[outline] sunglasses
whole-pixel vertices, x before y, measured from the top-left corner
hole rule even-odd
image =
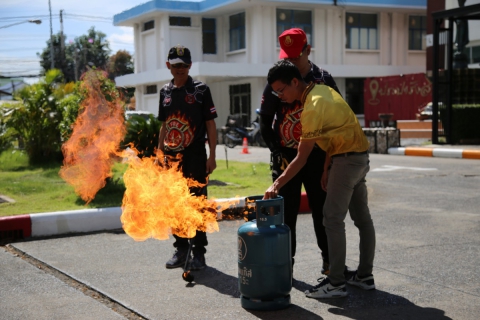
[[[189,64],[181,63],[176,63],[178,64],[173,64],[169,65],[172,66],[170,67],[175,69],[180,68],[189,68],[190,66]]]
[[[272,94],[278,97],[282,95],[283,95],[284,88],[285,89],[288,85],[287,83],[281,90],[275,91],[273,89]]]

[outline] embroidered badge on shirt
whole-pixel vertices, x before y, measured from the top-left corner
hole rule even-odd
[[[194,134],[193,130],[189,125],[188,120],[184,117],[177,114],[170,118],[166,122],[166,126],[167,132],[165,140],[165,144],[168,149],[174,151],[181,151],[190,144],[193,138]]]
[[[194,95],[190,94],[189,94],[185,96],[185,101],[189,104],[193,104],[195,102],[195,98]]]
[[[286,147],[297,147],[301,137],[302,133],[302,128],[300,120],[301,114],[304,108],[300,108],[286,115],[281,124],[280,127],[281,134],[283,138],[281,143]],[[295,107],[299,108],[299,104]]]

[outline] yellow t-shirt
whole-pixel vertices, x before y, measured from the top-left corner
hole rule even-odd
[[[304,109],[301,116],[302,134],[301,140],[315,140],[316,144],[325,151],[330,156],[337,154],[349,152],[363,152],[368,150],[369,143],[354,113],[342,97],[333,89],[325,85],[316,85],[311,82],[302,96],[302,100]]]

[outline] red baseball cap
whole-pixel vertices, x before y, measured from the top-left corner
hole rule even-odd
[[[307,38],[305,33],[302,29],[296,28],[292,28],[284,31],[279,37],[280,49],[279,59],[292,58],[297,58],[300,54],[304,48],[307,43]]]

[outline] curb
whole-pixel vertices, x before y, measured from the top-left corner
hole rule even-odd
[[[473,159],[480,159],[480,150],[453,149],[441,148],[414,147],[413,147],[400,147],[396,148],[388,148],[388,154],[397,155],[417,156],[434,157],[454,158]]]
[[[68,234],[71,233],[81,233],[122,229],[120,218],[122,211],[121,207],[111,207],[107,208],[74,210],[11,216],[5,217],[0,217],[0,240],[5,239],[16,239],[41,237]],[[245,197],[243,198],[224,198],[214,200],[218,203],[231,202],[237,200],[239,201],[229,209],[245,208]],[[301,198],[299,213],[307,213],[311,212],[305,192],[303,192]],[[217,214],[217,220],[222,220],[222,211]]]

